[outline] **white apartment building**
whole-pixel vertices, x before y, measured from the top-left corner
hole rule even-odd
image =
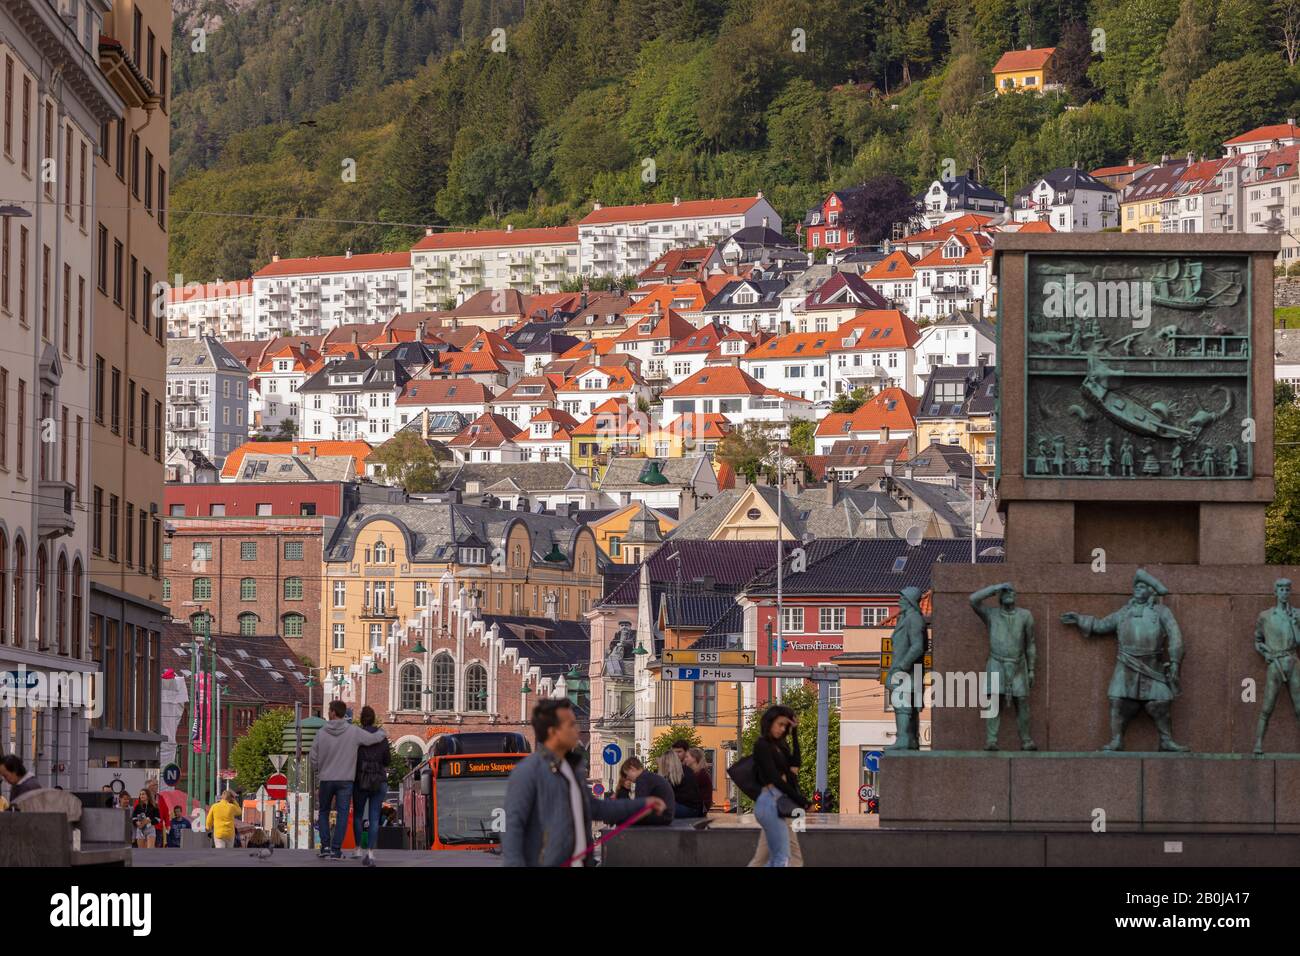
[[[416,310],[437,310],[450,303],[458,306],[479,291],[513,289],[523,294],[560,292],[564,283],[579,274],[579,245],[578,228],[573,226],[519,229],[508,226],[502,230],[443,232],[431,230],[411,248],[412,308]]]
[[[373,445],[381,444],[396,431],[396,397],[410,377],[401,364],[391,359],[342,359],[329,361],[298,388],[301,401],[301,439],[364,440]]]
[[[666,426],[684,414],[724,414],[729,422],[738,427],[748,422],[758,422],[769,426],[773,434],[783,437],[788,436],[790,422],[798,419],[811,420],[814,415],[812,401],[775,390],[735,366],[709,366],[687,379],[664,391],[662,395],[661,424]]]
[[[762,226],[781,232],[781,218],[760,191],[756,196],[730,199],[684,201],[678,198],[669,203],[608,207],[596,203],[592,211],[578,223],[580,272],[585,276],[636,276],[669,249],[715,245],[745,227]]]
[[[812,403],[829,400],[834,395],[830,372],[831,366],[830,349],[839,343],[840,335],[837,331],[794,333],[776,337],[749,351],[740,361],[740,368],[766,389],[773,389]],[[675,418],[682,411],[713,411],[714,409],[676,409],[671,417]]]
[[[831,392],[836,395],[864,387],[870,393],[889,388],[918,389],[916,345],[921,335],[914,322],[899,309],[865,312],[837,330],[827,351],[830,360]]]
[[[936,367],[996,365],[996,329],[991,323],[968,312],[958,312],[937,319],[920,330],[915,347],[918,387],[909,389],[919,396],[923,393],[925,381]]]
[[[996,216],[1005,212],[1007,205],[1006,198],[974,180],[973,172],[969,171],[965,174],[945,179],[936,179],[918,198],[921,204],[921,219],[924,224],[923,228],[931,228],[941,223],[968,213]]]
[[[1014,200],[1013,219],[1018,222],[1045,221],[1059,232],[1096,232],[1119,224],[1118,195],[1116,190],[1087,172],[1073,168],[1059,168],[1044,175],[1028,187],[1016,193]]]
[[[197,449],[220,468],[228,453],[247,441],[248,369],[212,336],[189,339],[170,339],[167,350],[167,412],[166,441],[169,454],[175,448]]]
[[[1224,141],[1224,157],[1230,157],[1246,155],[1257,152],[1264,152],[1284,147],[1300,145],[1300,130],[1294,119],[1289,118],[1285,123],[1262,126]]]
[[[984,233],[956,233],[915,263],[916,293],[913,315],[915,319],[940,317],[956,311],[983,308],[991,293],[992,285],[992,243]]]
[[[266,338],[275,335],[316,335],[346,324],[385,322],[398,313],[412,310],[411,252],[354,255],[350,251],[344,255],[288,259],[274,255],[271,262],[252,275],[255,319],[253,338]]]
[[[7,677],[28,670],[52,677],[61,672],[92,672],[87,612],[92,520],[89,488],[90,413],[105,411],[105,401],[92,396],[93,347],[89,320],[94,281],[114,281],[123,289],[120,254],[110,277],[104,258],[96,269],[95,170],[102,125],[125,114],[126,104],[100,70],[100,37],[110,6],[105,0],[56,5],[45,0],[6,0],[0,7],[0,82],[3,86],[3,148],[0,152],[0,196],[6,209],[0,221],[0,320],[6,341],[0,360],[0,566],[5,570],[0,669]],[[85,789],[89,756],[89,721],[82,710],[7,707],[0,703],[0,752],[18,755],[45,786]],[[114,416],[121,415],[121,393],[115,390],[109,405]],[[99,366],[95,396],[103,396],[104,372]]]
[[[885,258],[874,264],[863,276],[869,285],[884,298],[889,307],[901,309],[910,316],[916,314],[917,284],[915,269],[916,258],[903,250],[895,249]]]
[[[1219,173],[1230,161],[1225,159],[1189,163],[1184,169],[1168,195],[1161,201],[1160,208],[1161,233],[1195,233],[1222,230],[1210,227],[1219,205],[1213,202],[1221,192],[1221,180]]]
[[[255,337],[256,331],[253,286],[251,278],[228,282],[218,280],[207,283],[195,283],[168,289],[166,296],[166,329],[168,337],[187,338],[209,335],[229,340]]]
[[[257,410],[260,414],[260,425],[264,433],[272,433],[278,430],[282,421],[291,420],[297,430],[301,425],[301,397],[297,390],[306,381],[310,369],[320,358],[319,354],[303,341],[296,345],[288,343],[266,353],[257,369]],[[250,421],[257,421],[252,417],[253,410],[250,406]]]

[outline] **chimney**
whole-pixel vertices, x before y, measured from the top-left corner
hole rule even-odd
[[[431,237],[434,235],[434,231],[432,227],[425,227],[425,237]]]
[[[593,211],[598,211],[602,209],[602,203],[598,201],[593,203]]]
[[[292,447],[292,454],[297,455],[300,453],[299,447],[296,443]]]
[[[422,320],[418,322],[418,337],[417,341],[422,342],[424,341],[426,329],[426,322]]]
[[[513,230],[513,224],[507,224],[506,231],[507,233],[511,233]]]
[[[271,260],[273,262],[280,262],[280,257],[278,253],[273,253]]]
[[[429,411],[427,407],[422,410],[421,417],[421,438],[427,440],[429,436],[429,431],[428,427],[429,423]]]
[[[678,514],[678,523],[697,510],[698,499],[693,489],[688,486],[684,486],[681,490]],[[743,481],[743,476],[738,476],[738,481]]]
[[[314,444],[310,446],[310,460],[314,462],[317,458],[318,450],[318,446]]]
[[[345,252],[345,259],[349,259],[352,258],[352,251],[349,247]]]
[[[1032,50],[1032,44],[1026,44],[1025,50],[1028,51]]]
[[[680,206],[681,201],[679,196],[673,196],[673,206],[675,207]]]
[[[826,503],[831,506],[836,505],[838,489],[838,483],[836,479],[832,474],[827,474],[825,481]]]
[[[307,358],[308,352],[308,346],[306,341],[302,341],[300,344],[300,353],[304,360]]]
[[[765,216],[762,219],[762,227],[766,230],[769,226],[769,217]]]
[[[764,198],[764,194],[762,190],[758,190],[756,194],[756,199],[760,199],[760,200]]]

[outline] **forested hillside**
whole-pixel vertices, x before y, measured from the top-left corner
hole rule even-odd
[[[1077,163],[1083,168],[1186,151],[1215,154],[1221,140],[1253,125],[1298,115],[1300,0],[679,0],[530,0],[505,3],[398,0],[193,0],[177,17],[172,264],[188,280],[247,275],[271,257],[406,247],[419,229],[311,220],[358,220],[437,225],[544,225],[574,221],[595,199],[608,204],[766,192],[789,226],[826,190],[890,172],[919,189],[945,168],[974,168],[988,185],[1013,191],[1050,168]],[[995,97],[989,69],[1003,52],[1028,45],[1057,45],[1064,92]],[[227,12],[201,54],[188,52],[192,28],[219,7]]]

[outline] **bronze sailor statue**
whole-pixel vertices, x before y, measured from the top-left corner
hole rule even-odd
[[[1102,750],[1118,751],[1123,749],[1123,732],[1129,721],[1144,708],[1155,724],[1159,734],[1161,751],[1181,752],[1190,749],[1173,741],[1170,708],[1179,691],[1179,670],[1184,654],[1182,635],[1172,613],[1158,598],[1168,593],[1168,589],[1143,568],[1135,573],[1132,600],[1103,619],[1070,611],[1061,615],[1061,623],[1077,625],[1085,636],[1115,634],[1117,638],[1117,659],[1109,687],[1111,740]]]

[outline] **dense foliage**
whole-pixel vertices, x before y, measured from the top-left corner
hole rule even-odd
[[[271,257],[402,248],[421,232],[413,226],[353,225],[333,219],[440,225],[548,225],[576,221],[596,199],[605,204],[767,193],[792,235],[794,223],[828,190],[893,174],[917,191],[940,175],[972,169],[990,187],[1012,193],[1046,170],[1077,163],[1081,168],[1192,151],[1214,154],[1223,138],[1259,123],[1297,115],[1296,39],[1300,0],[787,0],[531,0],[525,5],[487,0],[190,0],[187,15],[177,17],[172,264],[187,280],[243,276]],[[1003,52],[1028,45],[1058,45],[1061,91],[995,97],[989,70]],[[238,7],[206,35],[206,53],[190,52],[191,32],[203,13]],[[249,213],[253,218],[208,215],[204,212]]]

